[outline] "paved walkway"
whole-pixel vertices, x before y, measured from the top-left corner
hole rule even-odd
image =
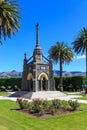
[[[82,97],[83,96],[71,95],[67,95],[65,96],[56,98],[57,99],[68,101],[69,100],[74,100],[72,101],[78,100],[79,103],[87,104],[87,100],[83,100],[75,99],[74,98]],[[0,100],[9,100],[16,101],[18,99],[16,97],[12,97],[4,96],[0,96]],[[51,98],[48,98],[48,100],[56,99],[54,98],[55,97]],[[26,99],[26,100],[31,101],[30,99]]]
[[[0,96],[0,100],[9,100],[16,101],[18,99],[16,97],[12,97],[4,96]]]

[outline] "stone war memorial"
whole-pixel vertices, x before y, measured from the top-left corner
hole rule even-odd
[[[61,92],[55,90],[55,83],[53,75],[52,60],[47,58],[43,55],[42,50],[40,46],[39,39],[39,25],[37,22],[36,27],[36,44],[34,49],[33,52],[32,56],[27,59],[26,52],[24,55],[23,69],[22,76],[22,82],[21,91],[19,91],[13,94],[12,96],[18,97],[22,97],[31,99],[38,98],[44,98],[42,99],[48,98],[52,99],[57,98],[60,96],[64,96],[65,95]]]
[[[28,59],[26,58],[26,54],[25,52],[24,56],[25,54],[24,59],[23,71],[22,78],[22,90],[25,91],[37,92],[40,91],[54,91],[55,89],[55,84],[53,76],[52,64],[52,60],[47,58],[43,55],[42,50],[40,46],[39,39],[39,25],[37,22],[36,27],[36,44],[35,48],[33,52],[33,55]]]

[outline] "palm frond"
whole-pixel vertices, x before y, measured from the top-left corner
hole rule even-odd
[[[81,51],[81,53],[84,53],[86,49],[87,45],[87,28],[83,28],[83,30],[82,28],[79,34],[76,39],[72,42],[73,46],[74,53],[75,51],[78,55]]]
[[[62,59],[62,63],[70,63],[68,62],[72,61],[73,57],[73,53],[71,48],[69,47],[63,42],[59,43],[61,42],[56,42],[56,44],[49,49],[48,54],[49,52],[49,57],[53,59],[52,60],[56,63],[60,61],[60,57]]]
[[[12,33],[14,36],[15,32],[18,32],[20,28],[19,19],[21,18],[19,10],[20,8],[18,4],[16,4],[17,0],[1,0],[0,3],[0,21],[1,31],[0,35],[1,39],[3,36],[5,40],[7,36],[10,38],[11,38]]]

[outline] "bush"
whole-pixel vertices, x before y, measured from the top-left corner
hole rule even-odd
[[[11,86],[7,86],[7,89],[10,90],[13,88]]]
[[[32,113],[33,105],[32,101],[31,103],[30,101],[28,104],[28,110],[31,114]]]
[[[16,85],[14,85],[13,90],[14,91],[19,91],[19,87]]]
[[[61,107],[65,110],[69,109],[68,108],[68,102],[63,100],[61,102]]]
[[[19,90],[21,87],[21,82],[22,78],[20,77],[13,77],[9,78],[0,78],[0,86],[5,86],[7,90],[8,85],[9,86],[12,86],[13,91],[15,89],[14,86],[17,85],[17,89],[15,90]]]
[[[33,99],[33,111],[37,113],[40,112],[40,105],[42,105],[42,100],[38,98],[34,98],[36,99]]]
[[[79,106],[79,104],[77,100],[74,101],[70,100],[69,99],[68,103],[73,111],[77,109]]]
[[[39,117],[40,116],[44,114],[49,114],[53,115],[61,109],[67,111],[65,110],[73,110],[73,111],[77,109],[78,106],[79,108],[79,105],[77,101],[75,101],[69,100],[68,102],[64,101],[61,101],[56,99],[51,101],[44,100],[38,99],[40,98],[33,99],[33,102],[28,102],[28,100],[24,100],[24,99],[20,97],[16,99],[18,100],[17,101],[19,105],[20,109],[25,109],[26,110],[30,113],[38,113]],[[71,109],[70,108],[71,106]]]
[[[53,105],[56,110],[59,108],[60,108],[61,104],[60,100],[56,99],[55,99],[53,100],[52,101],[52,107]]]
[[[85,76],[66,76],[68,77],[63,77],[63,85],[64,91],[82,91],[82,85],[85,81]],[[55,82],[55,86],[56,90],[60,90],[59,86],[59,82],[60,78],[56,76],[55,78],[54,76]]]
[[[50,105],[49,110],[51,115],[55,115],[56,111],[55,107],[51,106]]]
[[[39,105],[39,111],[38,112],[40,116],[44,114],[45,114],[45,110],[43,105],[41,105],[43,104]]]
[[[51,101],[49,105],[49,108],[48,113],[49,111],[51,115],[54,115],[58,110],[61,106],[61,101],[57,99],[55,99]]]
[[[0,89],[2,91],[6,91],[6,87],[5,86],[1,86]]]
[[[24,98],[20,97],[16,99],[18,100],[16,101],[19,105],[20,109],[24,109],[24,106],[23,99]]]
[[[49,102],[47,100],[43,100],[42,103],[44,111],[48,112],[49,108]]]

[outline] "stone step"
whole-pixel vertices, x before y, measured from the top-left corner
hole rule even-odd
[[[38,98],[42,98],[40,99],[47,98],[54,98],[54,99],[58,97],[62,97],[67,96],[65,94],[59,91],[43,91],[35,92],[21,91],[17,91],[19,92],[16,92],[10,96],[13,97],[22,97],[31,99]]]

